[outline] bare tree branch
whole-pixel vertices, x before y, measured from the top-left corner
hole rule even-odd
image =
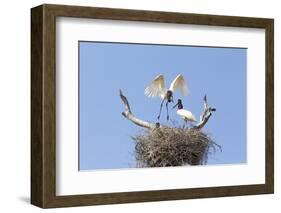
[[[208,121],[212,114],[212,112],[216,111],[216,109],[208,106],[207,100],[207,96],[205,94],[204,99],[204,109],[201,116],[200,115],[200,120],[198,124],[194,127],[191,129],[196,129],[201,130]]]
[[[120,91],[120,96],[125,106],[125,111],[123,112],[122,113],[123,116],[137,125],[148,129],[153,129],[157,127],[160,127],[160,124],[158,123],[154,124],[140,119],[134,116],[130,108],[130,107],[129,103],[127,99],[123,94],[121,90]]]
[[[120,89],[120,97],[123,102],[125,107],[125,111],[123,112],[122,113],[123,116],[135,124],[141,127],[153,130],[153,129],[158,128],[164,127],[164,126],[157,122],[158,123],[151,123],[135,117],[131,110],[129,103],[126,97],[126,95],[125,97]],[[202,114],[201,114],[199,123],[197,124],[193,127],[191,128],[194,129],[201,130],[208,121],[212,114],[212,112],[216,111],[216,109],[208,106],[207,101],[207,97],[205,94],[204,99],[204,108]]]

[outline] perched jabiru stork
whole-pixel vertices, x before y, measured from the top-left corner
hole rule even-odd
[[[164,75],[160,74],[161,75],[156,76],[154,80],[151,82],[149,86],[147,86],[144,92],[146,96],[153,98],[156,97],[160,97],[162,100],[159,113],[157,118],[159,121],[161,113],[164,101],[166,100],[167,120],[169,120],[168,103],[173,102],[173,93],[175,90],[179,90],[184,96],[188,95],[188,88],[183,76],[180,74],[174,79],[170,85],[169,89],[168,90],[165,86]]]
[[[173,108],[178,107],[177,114],[182,117],[182,118],[187,124],[188,120],[190,122],[195,122],[197,121],[195,117],[190,111],[183,109],[183,107],[182,100],[180,99],[178,99],[177,103],[174,107],[173,105]]]

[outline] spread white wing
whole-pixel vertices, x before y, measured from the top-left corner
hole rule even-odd
[[[144,92],[146,96],[151,97],[158,97],[158,96],[162,98],[165,94],[166,90],[165,88],[164,77],[161,73],[160,75],[156,76],[154,80],[151,82],[149,86],[147,86]]]
[[[181,90],[180,91],[184,96],[188,95],[189,91],[186,83],[182,75],[180,73],[173,81],[170,86],[169,90],[173,91],[177,90]]]

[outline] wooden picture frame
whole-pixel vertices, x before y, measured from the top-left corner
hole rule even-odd
[[[274,23],[273,19],[241,17],[177,13],[135,10],[69,6],[45,4],[31,9],[31,204],[44,208],[108,204],[142,202],[215,197],[260,194],[274,193]],[[64,17],[119,20],[185,24],[237,27],[256,28],[260,28],[265,29],[266,39],[265,55],[266,67],[266,135],[265,139],[266,145],[265,151],[266,153],[265,184],[200,188],[147,191],[140,191],[116,193],[88,194],[61,196],[56,196],[56,66],[56,17]]]

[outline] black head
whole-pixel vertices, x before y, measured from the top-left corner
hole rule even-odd
[[[177,103],[174,107],[173,105],[173,109],[176,107],[178,107],[178,109],[183,109],[182,101],[183,100],[179,99],[178,98]]]
[[[177,103],[180,104],[182,104],[182,100],[180,99],[178,99]]]
[[[166,95],[168,103],[169,102],[173,102],[173,92],[170,90],[168,90]]]

